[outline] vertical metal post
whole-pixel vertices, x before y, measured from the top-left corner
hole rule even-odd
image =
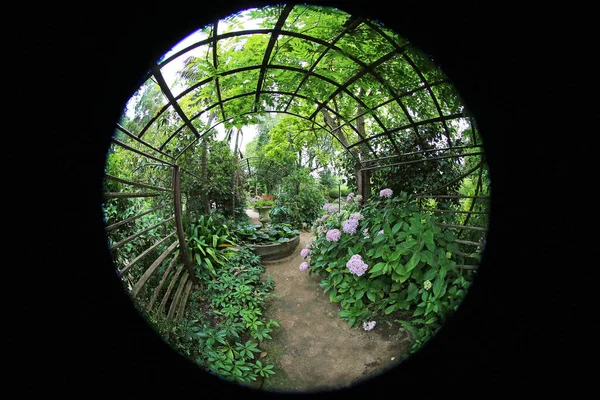
[[[338,211],[341,211],[341,181],[338,177]]]
[[[174,203],[174,208],[176,227],[177,234],[179,242],[180,251],[184,264],[185,265],[189,275],[195,285],[198,285],[199,283],[193,269],[185,239],[182,220],[181,195],[180,181],[181,177],[181,170],[179,165],[174,165],[173,170],[173,181]]]

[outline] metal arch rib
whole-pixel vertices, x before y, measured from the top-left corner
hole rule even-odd
[[[294,4],[287,4],[282,11],[277,22],[272,31],[267,47],[266,47],[257,83],[256,95],[254,105],[254,111],[257,112],[263,83],[264,81],[265,74],[269,64],[269,60],[273,49],[285,21],[294,7]]]

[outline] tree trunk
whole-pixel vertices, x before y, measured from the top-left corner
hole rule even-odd
[[[235,210],[236,202],[239,198],[238,194],[237,175],[238,170],[236,169],[234,172],[232,179],[232,215],[235,219]],[[238,129],[236,134],[235,145],[233,153],[234,153],[234,158],[237,163],[238,157],[238,152],[239,136],[241,131],[242,130]]]
[[[365,160],[368,155],[368,149],[366,145],[360,145],[360,152],[353,149],[349,150],[352,155],[358,160],[355,166],[354,172],[357,185],[358,193],[366,200],[370,194],[370,175],[369,171],[360,171],[361,167],[360,160]],[[327,124],[332,130],[336,130],[332,133],[344,146],[348,147],[349,143],[344,133],[335,120],[326,109],[321,109],[322,113]],[[364,119],[362,116],[357,118],[357,129],[364,138],[365,136]],[[363,112],[362,107],[358,106],[357,113],[359,115]],[[361,88],[358,96],[364,95],[364,90]]]

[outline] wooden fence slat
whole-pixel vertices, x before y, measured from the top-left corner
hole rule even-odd
[[[118,275],[121,276],[129,270],[132,266],[149,253],[161,244],[167,240],[174,235],[175,235],[175,231],[164,238],[158,241],[144,251],[133,260],[121,270],[118,271]]]
[[[175,216],[173,216],[160,222],[143,230],[136,233],[128,237],[113,245],[110,249],[112,251],[135,239],[136,238],[149,231],[170,221],[175,219]]]
[[[174,295],[167,314],[167,320],[172,321],[174,316],[175,310],[176,310],[180,300],[182,292],[189,277],[188,271],[185,271],[179,283],[176,291]]]
[[[440,223],[436,223],[436,225],[443,227],[461,229],[474,230],[487,232],[487,228],[471,226],[458,225],[452,224]]]
[[[455,267],[459,269],[472,270],[478,270],[479,268],[479,266],[477,265],[456,265]]]
[[[165,207],[168,204],[163,204],[158,206],[157,206],[150,209],[140,214],[131,217],[121,221],[115,223],[109,226],[105,227],[105,231],[108,232],[128,223],[133,221],[141,217],[161,208]]]
[[[477,246],[481,246],[482,244],[482,243],[470,241],[458,239],[455,239],[454,242],[462,244],[473,245]]]
[[[149,197],[156,197],[162,195],[159,193],[151,193],[147,192],[133,193],[108,192],[103,193],[103,199],[120,198],[128,198]]]
[[[175,315],[175,321],[178,321],[182,319],[184,314],[185,309],[191,290],[193,283],[190,279],[186,283],[185,289],[184,290],[183,297],[181,298],[179,306]]]
[[[133,287],[132,292],[133,297],[137,296],[137,295],[141,289],[145,284],[150,277],[154,272],[162,263],[169,254],[174,251],[175,248],[179,245],[179,241],[174,241],[154,262],[144,273]]]
[[[178,252],[177,252],[169,264],[167,269],[164,273],[162,278],[158,285],[155,289],[152,297],[147,307],[147,311],[151,310],[152,307],[164,285],[165,284],[169,274],[175,265],[176,260],[177,260],[180,253]]]
[[[157,313],[159,313],[163,312],[169,297],[178,279],[181,274],[185,269],[183,265],[181,265],[177,270],[170,282],[158,308]]]

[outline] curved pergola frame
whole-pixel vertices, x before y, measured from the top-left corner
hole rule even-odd
[[[329,37],[286,29],[286,22],[299,10],[310,6],[289,4],[280,6],[278,16],[272,26],[267,28],[234,30],[218,34],[219,21],[214,22],[209,36],[155,63],[139,81],[153,79],[167,101],[139,132],[131,132],[118,123],[116,128],[127,140],[112,139],[113,145],[139,154],[172,170],[172,188],[158,187],[113,176],[105,178],[151,191],[106,193],[104,198],[148,197],[169,191],[172,195],[172,216],[111,246],[112,252],[147,231],[163,225],[173,224],[172,230],[163,238],[119,270],[119,275],[128,271],[133,264],[169,239],[174,240],[135,284],[132,293],[135,297],[161,263],[175,254],[159,285],[155,289],[150,307],[159,297],[167,282],[172,289],[164,293],[161,304],[165,305],[168,296],[172,296],[167,314],[170,319],[181,317],[192,285],[197,283],[186,247],[182,221],[181,198],[181,173],[187,173],[194,178],[198,177],[178,164],[180,157],[188,151],[193,151],[193,145],[214,132],[217,126],[230,123],[243,124],[248,116],[265,113],[282,113],[309,121],[320,130],[333,137],[356,162],[356,170],[368,178],[368,171],[443,158],[463,159],[472,156],[481,156],[481,162],[457,179],[472,175],[477,177],[476,195],[470,196],[439,194],[447,184],[426,192],[412,194],[421,198],[469,197],[474,199],[488,199],[490,194],[482,193],[481,176],[487,165],[477,138],[476,124],[463,104],[458,112],[447,112],[435,90],[443,85],[452,88],[450,80],[438,71],[430,77],[421,63],[430,68],[433,63],[405,40],[398,37],[377,22],[332,9],[343,21],[335,32],[329,32]],[[175,60],[203,46],[211,46],[213,73],[205,73],[175,96],[163,76],[163,69]],[[226,60],[219,59],[218,46],[223,40],[253,35],[269,35],[260,62],[228,69]],[[274,56],[278,40],[300,40],[319,49],[313,62],[300,66],[277,64]],[[386,48],[377,58],[368,62],[353,54],[342,45],[343,40],[359,28],[365,28],[373,39]],[[425,126],[439,127],[445,143],[432,149],[417,149],[402,154],[399,144],[407,134],[420,143]],[[331,54],[353,63],[352,73],[340,82],[319,72],[319,65]],[[182,122],[156,144],[146,138],[151,130],[169,110],[173,110]],[[229,96],[221,81],[227,77],[238,77],[251,71],[256,73],[255,89]],[[200,111],[188,113],[181,104],[185,96],[214,84],[215,99],[208,99]],[[268,87],[267,77],[278,72],[290,72],[299,76],[296,88]],[[411,74],[412,85],[399,88],[386,78],[383,68],[400,73],[399,62]],[[371,105],[367,94],[356,93],[353,87],[364,79],[379,87],[381,100]],[[450,125],[451,121],[461,121],[472,132],[467,145],[459,144]],[[417,97],[417,101],[431,101],[435,115],[420,115],[409,103],[410,97]],[[333,106],[341,96],[354,102],[356,113],[348,116]],[[312,78],[333,90],[308,95],[301,92]],[[451,229],[478,230],[485,234],[486,228],[468,225],[470,215],[479,213],[471,210],[462,226],[444,226]],[[250,97],[254,100],[246,107],[233,111],[226,109],[230,102]],[[218,117],[206,127],[200,128],[195,123],[216,108]],[[359,120],[367,117],[372,119],[372,133],[359,128]],[[166,146],[179,141],[183,150],[171,155]],[[300,114],[291,107],[296,103],[306,105],[310,113]],[[376,145],[382,139],[395,153],[389,154]],[[349,128],[348,143],[343,142],[337,132]],[[188,129],[194,137],[184,144],[182,134]],[[107,233],[121,226],[127,221],[120,221],[106,228]],[[388,118],[392,105],[400,112],[397,118]],[[266,108],[264,100],[270,96],[277,107]],[[366,197],[369,185],[359,185],[359,193]],[[434,158],[423,156],[432,150],[444,153]],[[185,267],[178,270],[172,266],[178,257]],[[456,240],[464,246],[475,246],[481,243]],[[130,221],[154,211],[153,208],[128,219]],[[325,118],[325,113],[340,122],[335,124]],[[465,269],[476,269],[474,265],[464,265]]]

